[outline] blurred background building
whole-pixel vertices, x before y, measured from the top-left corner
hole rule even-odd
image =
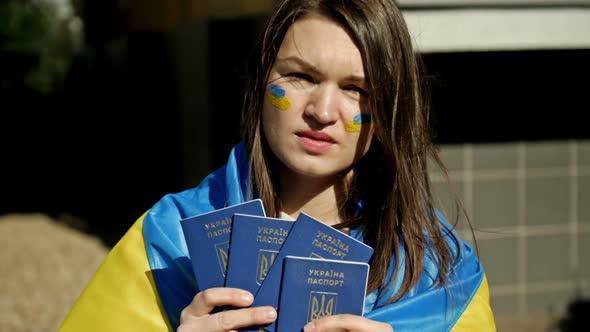
[[[274,0],[102,0],[5,0],[0,3],[0,98],[1,214],[42,213],[100,238],[110,248],[136,219],[163,195],[195,186],[207,174],[224,163],[230,148],[239,141],[239,122],[245,63]],[[476,231],[476,238],[491,286],[492,305],[499,318],[499,331],[547,331],[567,315],[568,305],[590,296],[590,131],[585,120],[590,72],[590,0],[399,0],[426,67],[432,98],[433,133]],[[452,219],[454,214],[442,176],[433,169],[432,182],[442,210]]]

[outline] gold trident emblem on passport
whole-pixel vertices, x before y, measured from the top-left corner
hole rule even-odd
[[[338,293],[320,292],[313,292],[313,290],[310,294],[309,312],[308,317],[308,322],[317,319],[327,316],[331,316],[334,312],[336,307]]]
[[[256,276],[256,283],[260,286],[266,277],[270,268],[274,261],[278,252],[279,251],[260,249],[258,253],[257,269]]]
[[[217,255],[217,257],[221,272],[224,277],[226,274],[228,261],[229,241],[228,241],[220,243],[216,244],[215,243],[215,248]]]

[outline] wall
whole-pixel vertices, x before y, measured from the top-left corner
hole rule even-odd
[[[490,283],[491,301],[500,331],[551,331],[575,298],[590,297],[590,210],[586,204],[590,198],[590,137],[579,111],[586,108],[585,94],[572,78],[590,69],[585,63],[590,47],[590,1],[439,1],[403,0],[399,3],[405,7],[405,16],[418,50],[424,54],[427,67],[439,82],[433,88],[433,116],[438,119],[435,129],[435,138],[474,228],[480,255]],[[432,169],[431,178],[438,205],[451,220],[456,216],[450,192],[441,173]],[[473,243],[464,218],[460,218],[459,234]]]
[[[440,146],[441,154],[449,169],[475,230],[478,248],[490,283],[492,307],[498,316],[528,316],[543,315],[553,317],[561,316],[566,309],[567,304],[577,296],[590,297],[590,208],[587,203],[590,199],[590,140],[570,140],[563,141],[519,142],[484,144],[461,144]],[[433,170],[431,176],[434,191],[442,210],[452,219],[454,212],[450,193],[441,174]],[[463,224],[460,234],[468,240],[470,235]]]

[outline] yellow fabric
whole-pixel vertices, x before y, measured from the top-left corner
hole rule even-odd
[[[482,332],[495,332],[496,330],[494,318],[489,302],[489,288],[486,276],[484,278],[478,290],[465,310],[455,325],[451,330],[451,332],[471,332],[475,331]]]
[[[145,248],[142,231],[145,214],[140,217],[111,251],[81,295],[60,328],[59,332],[83,332],[106,331],[112,332],[121,331],[140,331],[144,332],[157,331],[171,331],[171,328],[161,307],[147,258]]]

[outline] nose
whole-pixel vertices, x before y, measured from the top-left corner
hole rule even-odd
[[[308,117],[323,125],[327,125],[336,122],[339,116],[338,103],[339,96],[337,88],[326,85],[320,85],[312,92],[304,110],[304,114]]]

